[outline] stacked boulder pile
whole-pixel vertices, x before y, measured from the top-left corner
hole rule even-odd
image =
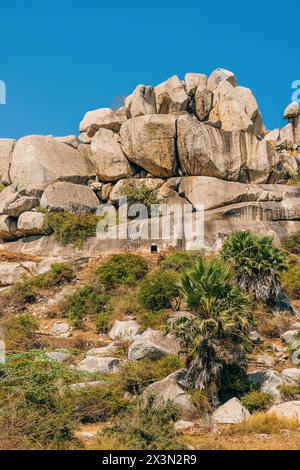
[[[204,203],[206,241],[209,246],[218,245],[218,240],[239,227],[250,228],[259,232],[270,232],[280,237],[293,230],[298,230],[300,188],[284,185],[288,180],[296,177],[300,160],[300,111],[298,103],[291,103],[283,113],[288,122],[285,127],[268,132],[264,127],[258,105],[250,89],[238,85],[234,73],[218,68],[207,78],[205,74],[188,73],[183,81],[174,76],[156,87],[140,85],[126,98],[123,106],[116,110],[105,108],[87,112],[80,124],[80,136],[57,137],[37,135],[27,136],[17,141],[10,139],[0,139],[0,180],[5,186],[0,195],[0,238],[7,242],[29,237],[43,236],[43,213],[36,209],[40,207],[54,211],[94,212],[104,203],[116,204],[128,187],[135,188],[145,187],[156,191],[158,199],[171,204],[189,202],[195,207]]]

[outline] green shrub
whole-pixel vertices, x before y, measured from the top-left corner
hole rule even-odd
[[[282,397],[287,401],[297,400],[300,394],[300,386],[298,385],[280,385],[277,387]]]
[[[297,232],[296,232],[286,236],[283,240],[282,243],[283,248],[290,252],[291,253],[298,255],[300,254],[300,231],[299,231]]]
[[[290,264],[288,271],[284,273],[282,273],[281,277],[281,281],[283,286],[287,293],[291,298],[296,300],[300,298],[300,264]]]
[[[147,360],[143,360],[136,362],[128,362],[123,368],[120,373],[120,381],[124,390],[134,394],[141,394],[147,386],[154,382],[162,379],[173,372],[183,367],[184,365],[182,360],[176,356],[168,355],[155,361]]]
[[[218,394],[221,402],[225,402],[233,397],[237,397],[240,398],[251,390],[251,384],[247,376],[245,368],[238,364],[230,363],[225,365],[221,372],[219,388]]]
[[[123,398],[123,390],[115,386],[104,385],[99,387],[88,387],[68,392],[66,402],[68,407],[74,410],[75,419],[83,423],[88,423],[100,421],[106,421],[120,413],[125,411],[129,406],[129,402]]]
[[[75,271],[72,265],[67,263],[55,263],[51,265],[51,270],[43,274],[37,275],[29,279],[29,282],[35,287],[42,288],[48,288],[56,286],[61,286],[72,281],[76,277]]]
[[[107,311],[110,299],[109,295],[105,292],[103,288],[96,285],[87,285],[81,288],[69,297],[65,302],[62,308],[62,313],[77,327],[81,327],[85,316],[96,316],[98,319],[98,315],[106,312]]]
[[[155,406],[153,398],[151,396],[147,403],[139,406],[132,411],[118,417],[116,421],[105,433],[114,438],[120,449],[147,450],[178,450],[186,448],[181,439],[177,434],[174,427],[174,422],[177,417],[177,411],[170,402],[164,406]]]
[[[127,197],[127,201],[128,205],[141,204],[143,205],[147,208],[148,212],[151,208],[151,205],[158,204],[157,193],[155,190],[144,187],[140,188],[127,187],[124,192],[123,195]]]
[[[55,240],[64,246],[69,245],[76,247],[81,248],[88,238],[96,236],[96,231],[97,225],[101,218],[94,214],[79,213],[59,212],[45,212],[44,231],[49,234],[54,234]]]
[[[167,324],[167,320],[169,316],[169,312],[166,310],[147,310],[141,309],[137,314],[137,318],[138,322],[141,326],[141,330],[145,330],[149,328],[161,330],[165,329],[165,328]]]
[[[97,315],[95,319],[95,323],[97,331],[101,333],[108,333],[112,325],[114,317],[112,313],[112,311],[109,307],[107,308],[102,310],[102,312]]]
[[[156,311],[172,307],[173,306],[178,307],[179,305],[180,293],[179,278],[177,273],[173,271],[154,271],[147,276],[143,281],[140,287],[139,293],[138,295],[139,301],[142,307],[149,310]]]
[[[46,361],[43,353],[33,352],[15,354],[7,357],[5,364],[0,364],[0,400],[1,404],[0,415],[0,430],[5,429],[7,442],[13,440],[15,435],[19,436],[21,442],[26,441],[29,448],[52,449],[66,448],[70,446],[76,447],[76,442],[74,438],[74,432],[79,424],[72,407],[67,406],[60,394],[62,383],[69,383],[78,380],[79,375],[76,371],[72,371],[66,367],[53,361]]]
[[[176,271],[183,272],[191,268],[195,264],[196,258],[194,253],[182,251],[183,252],[175,252],[169,255],[160,263],[159,268],[161,271],[170,270]]]
[[[241,399],[242,404],[248,409],[250,413],[267,410],[272,405],[274,400],[271,394],[264,392],[254,390],[243,396]]]
[[[29,314],[22,314],[13,317],[5,321],[3,325],[5,334],[5,341],[6,351],[10,351],[25,350],[32,348],[34,344],[36,339],[34,334],[37,329],[39,324],[37,318]]]
[[[112,256],[107,262],[102,265],[96,270],[95,274],[99,282],[103,283],[106,287],[113,287],[123,285],[132,285],[145,276],[148,270],[147,263],[143,258],[137,255],[129,254],[117,254]]]

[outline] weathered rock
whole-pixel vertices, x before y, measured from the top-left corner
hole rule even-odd
[[[250,416],[249,412],[242,404],[238,398],[234,397],[226,402],[226,403],[217,408],[213,413],[211,417],[213,423],[220,424],[235,424],[240,423],[247,420]]]
[[[285,108],[283,117],[285,118],[283,119],[292,119],[297,117],[300,113],[300,107],[298,102],[292,102]]]
[[[264,140],[268,141],[269,142],[277,142],[279,138],[280,132],[281,131],[277,128],[273,130],[269,132],[268,132],[264,138]]]
[[[274,370],[266,370],[264,371],[255,371],[248,374],[248,378],[255,386],[259,386],[261,391],[268,393],[273,397],[275,403],[279,403],[283,401],[283,399],[277,387],[280,385],[288,385],[294,383],[289,378],[285,377],[278,372]]]
[[[292,342],[294,340],[295,336],[300,330],[296,330],[292,329],[294,330],[289,330],[285,332],[281,335],[281,339],[286,343],[288,344]]]
[[[164,182],[163,180],[156,178],[139,178],[141,179],[133,178],[129,178],[127,179],[118,181],[111,191],[109,196],[111,202],[117,202],[120,198],[125,196],[127,190],[132,189],[136,189],[145,188],[155,190],[159,188]]]
[[[53,361],[55,362],[62,363],[68,361],[71,357],[72,356],[70,352],[62,351],[55,351],[51,352],[46,352],[45,355],[48,359]]]
[[[293,127],[291,123],[289,123],[281,129],[280,132],[279,138],[280,142],[286,142],[288,146],[291,146],[293,144],[294,140],[294,134]]]
[[[91,143],[92,139],[92,137],[89,137],[87,133],[88,132],[84,132],[80,133],[80,134],[78,138],[79,140],[82,144],[89,145]]]
[[[97,131],[101,128],[108,129],[117,132],[120,130],[121,126],[128,118],[127,112],[126,108],[121,108],[115,112],[109,108],[102,108],[87,112],[84,117],[80,124],[80,133],[87,133],[87,137],[93,137]]]
[[[69,324],[65,322],[60,322],[55,324],[54,324],[50,330],[50,334],[61,338],[67,338],[70,336],[71,332],[71,330]]]
[[[209,115],[209,120],[214,121],[221,121],[222,129],[226,131],[239,131],[254,132],[254,124],[246,112],[246,104],[244,104],[240,93],[236,95],[235,88],[227,81],[221,81],[214,92],[213,108]]]
[[[79,183],[87,181],[94,173],[91,162],[75,149],[56,140],[50,136],[33,135],[25,137],[19,140],[15,147],[11,163],[10,172],[10,176],[12,183],[18,186],[18,188],[25,188],[30,185],[38,185],[47,183],[51,183],[56,180],[66,180]]]
[[[135,337],[132,344],[130,346],[128,352],[128,356],[130,360],[138,360],[146,358],[149,359],[154,360],[158,359],[163,356],[169,354],[177,354],[180,350],[180,346],[178,342],[175,337],[169,334],[165,335],[163,331],[157,330],[148,329],[142,334]]]
[[[204,210],[209,210],[225,206],[243,202],[258,201],[258,202],[275,201],[281,201],[283,196],[277,189],[278,186],[270,185],[264,187],[252,184],[246,185],[246,184],[224,181],[216,178],[206,177],[181,177],[178,191],[180,195],[182,195],[196,208],[197,205],[204,204]]]
[[[207,119],[212,109],[213,101],[213,94],[207,87],[200,85],[199,85],[196,90],[195,95],[195,113],[200,121],[203,121]]]
[[[282,376],[297,383],[299,381],[300,377],[300,369],[296,368],[288,368],[286,369],[285,369],[281,372]]]
[[[94,192],[89,187],[66,182],[55,182],[47,187],[41,199],[40,203],[41,207],[56,211],[83,212],[95,212],[100,204]]]
[[[176,431],[180,433],[183,432],[187,431],[191,431],[195,426],[193,422],[184,420],[180,420],[176,422],[175,422],[174,426]]]
[[[91,158],[95,167],[96,174],[101,180],[106,182],[118,180],[132,175],[133,171],[131,166],[123,153],[119,140],[119,135],[108,129],[100,129],[93,138],[91,145]]]
[[[137,333],[140,327],[138,323],[136,321],[132,320],[124,321],[120,321],[116,320],[108,334],[111,339],[114,340],[118,339],[121,340],[128,340],[133,338]]]
[[[207,76],[203,74],[193,73],[187,73],[185,76],[185,82],[186,92],[191,96],[193,96],[198,86],[206,87],[207,83]]]
[[[4,207],[4,212],[8,215],[12,216],[13,217],[18,217],[24,212],[30,211],[32,209],[38,206],[39,204],[39,199],[35,197],[24,196],[20,196],[22,197],[19,197],[14,201]]]
[[[255,357],[255,362],[256,362],[267,367],[273,367],[275,364],[275,360],[271,355],[265,354],[260,354]]]
[[[175,159],[176,145],[175,139],[176,135],[176,115],[149,115],[142,116],[128,120],[122,127],[120,132],[121,138],[121,144],[124,152],[128,159],[132,162],[151,173],[152,175],[162,177],[168,177],[173,176],[176,165]]]
[[[151,114],[156,114],[156,108],[155,91],[152,86],[138,85],[132,94],[127,97],[125,101],[125,106],[129,111],[132,118],[144,115]]]
[[[44,233],[43,224],[44,226],[45,215],[40,212],[29,211],[31,212],[23,212],[20,216],[18,220],[17,226],[17,230],[21,233],[25,235],[29,235],[42,234]]]
[[[281,166],[279,156],[269,143],[265,141],[259,141],[253,134],[245,132],[225,132],[200,122],[196,118],[189,115],[180,115],[177,121],[177,128],[178,136],[177,143],[179,159],[182,171],[186,175],[210,176],[232,181],[264,183],[269,182],[274,182],[284,177],[284,172],[279,169]]]
[[[104,202],[108,201],[110,194],[113,188],[113,185],[111,183],[107,183],[102,186],[101,193],[101,200]]]
[[[102,357],[109,356],[111,357],[117,350],[118,349],[116,344],[112,343],[109,344],[109,345],[99,348],[95,348],[88,351],[87,350],[86,356],[97,356]]]
[[[269,414],[274,414],[274,415],[288,419],[295,419],[299,421],[300,421],[300,401],[294,400],[296,401],[291,401],[272,406],[268,411]]]
[[[110,357],[106,357],[88,356],[82,361],[77,365],[77,370],[84,372],[93,373],[113,373],[118,372],[123,365],[124,365],[125,361],[118,358]]]
[[[300,365],[300,348],[296,350],[292,353],[291,358],[291,360],[292,364],[296,365]]]
[[[60,142],[70,146],[76,149],[79,147],[80,143],[76,135],[69,135],[68,136],[56,137],[53,138],[59,142]]]
[[[16,219],[6,215],[0,215],[0,239],[5,240],[13,240],[19,236],[20,235],[17,229],[17,223]]]
[[[0,213],[5,213],[5,208],[16,201],[19,197],[25,196],[26,194],[24,190],[20,191],[17,191],[16,187],[13,185],[9,185],[0,192]]]
[[[33,262],[25,261],[27,262],[0,262],[0,287],[8,286],[14,284],[20,280],[24,276],[33,275],[35,270],[36,264]]]
[[[186,410],[192,410],[193,408],[192,401],[188,394],[184,389],[181,383],[185,378],[186,374],[186,370],[180,370],[171,374],[164,379],[153,383],[144,391],[143,396],[144,401],[151,396],[155,396],[155,403],[160,406],[165,404],[169,401],[171,401],[176,405]]]
[[[215,70],[214,70],[210,76],[209,77],[207,82],[207,86],[212,92],[216,88],[221,81],[228,81],[232,86],[236,86],[237,82],[235,76],[232,72],[225,69],[219,68]]]
[[[188,107],[189,101],[189,97],[179,77],[175,75],[170,78],[164,82],[155,87],[156,104],[157,114],[167,114],[182,111],[186,111]]]
[[[251,90],[248,88],[240,86],[236,86],[234,89],[234,93],[236,98],[239,102],[242,109],[244,110],[251,120],[254,123],[259,113],[259,108],[256,100]]]
[[[9,170],[13,151],[16,141],[13,139],[0,139],[0,182],[6,184],[10,184]]]
[[[253,330],[249,332],[249,337],[250,341],[251,341],[255,344],[259,344],[263,341],[262,340],[260,336],[257,331]]]
[[[296,160],[294,156],[290,154],[287,150],[283,150],[280,154],[280,158],[282,166],[283,169],[288,178],[296,178],[298,173],[298,165]]]
[[[83,382],[71,384],[67,388],[71,390],[74,391],[85,389],[88,388],[96,388],[101,387],[107,385],[107,382],[103,381],[89,381],[87,382]]]

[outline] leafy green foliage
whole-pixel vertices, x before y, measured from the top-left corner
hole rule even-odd
[[[196,259],[195,258],[195,254],[192,252],[179,251],[181,252],[174,252],[169,255],[160,263],[159,268],[161,271],[170,270],[184,272],[193,267],[195,263]]]
[[[86,285],[78,290],[68,298],[62,307],[62,312],[77,328],[82,326],[84,317],[89,316],[96,316],[107,313],[109,306],[110,296],[105,292],[104,288],[96,284],[92,285]]]
[[[300,230],[296,232],[288,235],[283,239],[282,244],[283,248],[293,254],[298,255],[300,254]]]
[[[46,233],[50,234],[54,233],[55,240],[64,246],[71,245],[80,249],[86,241],[91,237],[96,236],[96,231],[97,225],[101,218],[94,214],[81,213],[57,212],[49,212],[45,212],[44,224],[43,228]]]
[[[238,397],[239,398],[246,394],[251,390],[252,386],[248,378],[245,368],[239,364],[233,363],[227,363],[223,368],[220,377],[220,381],[219,385],[218,394],[219,398],[222,403],[234,397]]]
[[[110,288],[122,285],[132,285],[145,276],[148,270],[147,262],[141,256],[130,254],[117,254],[110,257],[110,259],[96,270],[95,274],[99,282]]]
[[[5,336],[5,341],[6,351],[10,351],[25,350],[32,348],[35,342],[35,330],[37,330],[39,324],[37,320],[34,316],[27,314],[20,314],[9,319],[5,321],[3,325]]]
[[[248,409],[250,413],[267,410],[269,408],[270,408],[273,403],[273,396],[268,393],[254,390],[243,396],[241,399],[242,404]]]
[[[286,291],[289,296],[293,299],[298,300],[300,297],[300,264],[298,263],[291,263],[290,262],[288,271],[281,274],[281,277],[280,277],[282,285]]]
[[[197,389],[206,390],[210,393],[211,399],[215,401],[217,382],[225,361],[243,355],[245,349],[241,347],[241,341],[246,345],[249,328],[249,303],[248,298],[232,281],[232,276],[230,270],[226,264],[217,258],[211,261],[207,261],[201,258],[194,268],[184,275],[182,281],[182,290],[186,303],[196,313],[193,318],[182,317],[174,323],[173,328],[186,350],[188,358],[187,362],[188,372],[186,380]]]
[[[141,284],[138,296],[141,306],[146,309],[157,311],[175,306],[176,309],[179,304],[180,294],[180,290],[178,274],[173,271],[154,271],[147,276]]]
[[[272,237],[261,237],[248,231],[239,231],[227,237],[224,243],[221,253],[222,258],[231,263],[239,286],[245,291],[253,293],[256,299],[260,301],[266,302],[270,299],[277,298],[280,292],[280,287],[279,277],[280,273],[287,270],[287,257],[285,253],[272,245],[273,240]]]
[[[141,204],[143,205],[147,208],[148,212],[151,208],[151,205],[158,204],[157,194],[155,190],[144,187],[138,188],[129,187],[125,189],[124,194],[127,198],[127,202],[129,206],[136,204]]]
[[[151,396],[146,404],[141,404],[131,412],[121,415],[112,426],[111,428],[106,430],[107,434],[114,437],[121,449],[148,450],[174,450],[185,449],[185,446],[176,432],[174,426],[174,422],[177,417],[177,411],[171,403],[161,407],[155,405]]]

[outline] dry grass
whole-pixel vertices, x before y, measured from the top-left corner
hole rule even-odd
[[[41,258],[33,255],[23,254],[18,252],[14,252],[7,250],[0,250],[0,262],[23,262],[28,261],[37,262],[41,261]]]

